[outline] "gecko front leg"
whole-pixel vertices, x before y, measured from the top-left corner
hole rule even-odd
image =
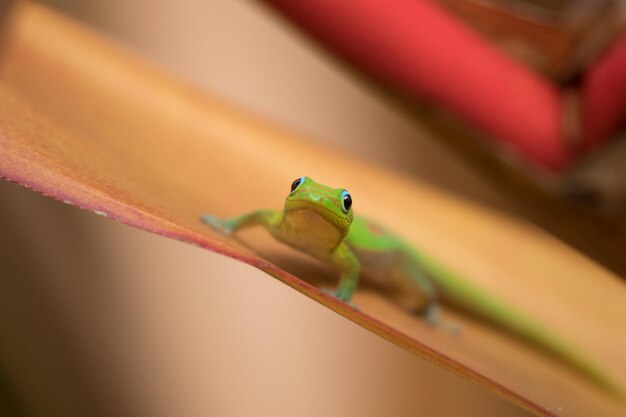
[[[337,287],[333,294],[336,298],[349,303],[356,289],[360,274],[360,263],[358,259],[352,251],[346,244],[342,242],[337,247],[331,255],[330,260],[333,264],[339,267],[340,273],[340,279]]]
[[[201,221],[215,229],[227,235],[231,235],[241,229],[257,225],[261,225],[271,232],[276,228],[280,221],[280,217],[281,213],[273,210],[258,210],[237,217],[225,219],[221,219],[209,214],[201,216]]]

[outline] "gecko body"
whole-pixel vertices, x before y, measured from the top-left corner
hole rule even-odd
[[[316,182],[308,177],[301,177],[293,181],[283,210],[258,210],[237,217],[222,219],[209,215],[202,216],[201,220],[215,229],[229,235],[243,228],[258,225],[263,226],[278,240],[306,253],[323,262],[336,266],[340,276],[337,287],[332,294],[342,301],[350,302],[362,274],[373,277],[384,284],[394,286],[409,295],[411,309],[422,312],[428,324],[435,326],[439,324],[438,311],[438,294],[443,293],[455,303],[521,336],[559,358],[600,387],[619,398],[623,397],[622,389],[603,369],[558,336],[555,331],[547,328],[472,284],[444,266],[414,248],[400,237],[374,222],[353,215],[352,195],[344,188],[332,188]]]

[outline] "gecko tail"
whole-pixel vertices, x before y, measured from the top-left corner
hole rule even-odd
[[[625,395],[623,387],[600,366],[565,340],[560,337],[537,321],[525,315],[473,285],[439,263],[422,254],[414,253],[415,259],[434,281],[442,293],[456,304],[496,324],[528,341],[559,359],[574,370],[618,400],[624,401]]]

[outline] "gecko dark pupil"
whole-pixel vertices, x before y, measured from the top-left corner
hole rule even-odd
[[[344,208],[346,211],[350,209],[352,205],[352,199],[350,195],[351,194],[345,194],[343,198],[343,204]]]
[[[299,178],[294,181],[293,182],[291,186],[291,192],[293,192],[300,184],[302,180],[300,179],[302,178]]]

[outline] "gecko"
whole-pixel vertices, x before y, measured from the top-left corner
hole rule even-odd
[[[236,217],[221,219],[209,214],[201,216],[200,220],[223,234],[231,235],[239,230],[257,225],[264,227],[274,238],[323,262],[334,265],[339,272],[338,286],[330,293],[338,299],[350,304],[361,275],[372,277],[381,282],[392,284],[411,295],[408,304],[412,310],[422,314],[427,324],[435,327],[441,323],[439,312],[439,299],[441,293],[458,305],[520,336],[558,358],[588,379],[617,398],[623,399],[623,389],[599,366],[551,330],[461,277],[443,265],[416,249],[402,238],[373,221],[354,215],[352,195],[345,188],[333,188],[316,182],[309,177],[300,177],[292,182],[282,210],[257,210]]]

